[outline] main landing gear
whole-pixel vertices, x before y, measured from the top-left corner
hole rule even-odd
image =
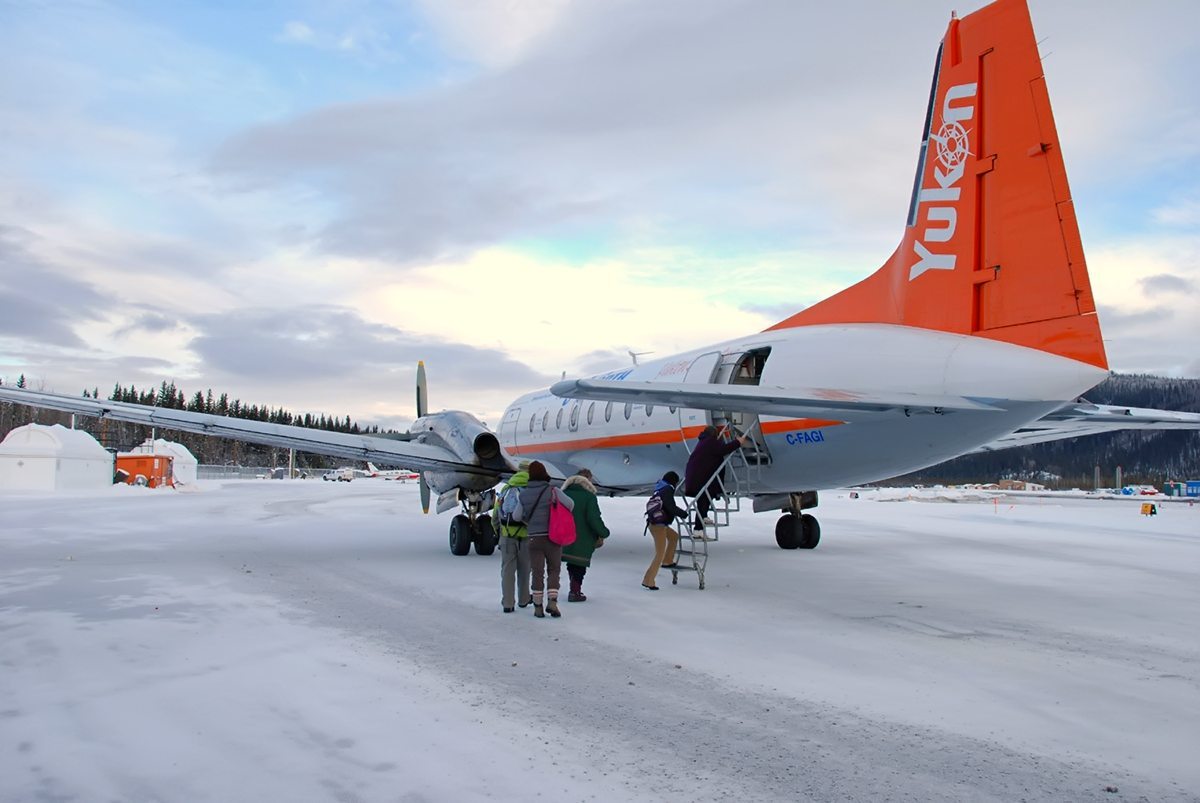
[[[451,553],[457,556],[468,555],[473,544],[477,555],[485,556],[493,554],[499,542],[499,535],[495,530],[489,514],[484,510],[490,510],[493,497],[491,491],[484,493],[469,493],[460,491],[461,497],[462,512],[452,519],[449,531],[449,545]]]
[[[801,511],[817,505],[817,492],[804,492],[790,495],[790,503],[776,524],[776,541],[781,549],[814,549],[820,541],[820,526],[815,516]]]

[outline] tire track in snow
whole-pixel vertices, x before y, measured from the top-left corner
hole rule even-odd
[[[326,604],[310,613],[316,623],[347,631],[385,650],[394,650],[458,693],[511,722],[527,722],[528,743],[493,747],[520,755],[521,749],[565,750],[564,765],[579,760],[581,784],[586,784],[586,768],[624,780],[632,798],[651,800],[800,800],[829,801],[1194,800],[1195,796],[1116,769],[1024,753],[993,742],[876,718],[783,695],[749,693],[713,677],[609,644],[590,641],[571,632],[569,607],[561,620],[536,620],[528,613],[482,615],[477,608],[341,564],[306,573],[292,593],[306,596],[319,589]],[[786,672],[788,668],[763,666],[763,673]],[[277,572],[273,580],[286,587],[289,578]],[[1120,788],[1120,794],[1104,793],[1106,785]]]

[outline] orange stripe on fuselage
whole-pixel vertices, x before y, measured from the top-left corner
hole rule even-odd
[[[506,449],[512,455],[592,449],[615,448],[661,445],[680,443],[686,439],[695,439],[704,428],[703,426],[692,426],[681,429],[675,429],[576,439],[534,444],[518,445]],[[841,425],[843,421],[806,418],[764,422],[761,430],[768,435],[783,432],[814,429]]]

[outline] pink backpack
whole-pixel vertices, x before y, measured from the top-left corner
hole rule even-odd
[[[562,546],[571,545],[576,539],[576,533],[575,522],[572,511],[559,502],[559,489],[553,489],[550,504],[548,535],[551,542]]]

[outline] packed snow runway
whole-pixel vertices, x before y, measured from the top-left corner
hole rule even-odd
[[[564,604],[560,621],[499,610],[499,556],[454,558],[446,547],[449,516],[421,516],[416,485],[362,479],[349,484],[306,481],[213,482],[190,492],[117,487],[103,492],[45,495],[0,491],[0,800],[240,801],[641,800],[1200,800],[1200,644],[1200,505],[1162,504],[1158,517],[1141,516],[1136,500],[989,498],[944,492],[828,492],[818,509],[824,540],[816,551],[780,551],[773,542],[774,515],[739,514],[711,551],[705,591],[686,573],[674,587],[664,571],[656,594],[639,587],[651,545],[642,535],[641,500],[600,500],[613,534],[587,574],[587,603]]]

